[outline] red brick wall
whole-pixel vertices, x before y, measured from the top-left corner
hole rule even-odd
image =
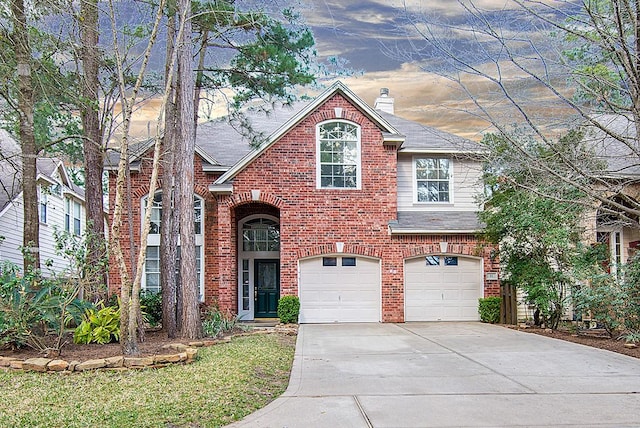
[[[397,217],[397,155],[395,147],[384,146],[381,131],[364,115],[340,95],[335,95],[281,138],[233,179],[233,195],[212,196],[206,189],[217,177],[203,173],[199,158],[195,163],[198,194],[206,200],[204,260],[206,304],[217,303],[222,310],[237,311],[238,292],[237,279],[237,222],[248,215],[259,213],[280,217],[281,254],[281,291],[282,295],[298,293],[298,262],[300,258],[336,252],[336,242],[344,242],[344,253],[375,257],[382,260],[382,320],[386,322],[404,322],[403,277],[404,258],[440,252],[439,242],[448,242],[448,253],[483,258],[485,272],[498,272],[498,260],[492,260],[490,249],[482,247],[474,235],[414,236],[390,236],[387,223]],[[316,189],[316,124],[335,118],[335,107],[342,107],[342,119],[361,125],[361,190]],[[132,173],[135,209],[125,220],[123,248],[129,249],[126,221],[133,221],[135,241],[139,243],[140,213],[140,198],[148,191],[149,163],[143,162],[141,173]],[[499,281],[485,281],[485,296],[499,295]],[[111,289],[119,288],[119,278],[115,264],[111,263]],[[253,201],[251,190],[260,190],[259,201]],[[109,204],[113,209],[113,194]]]
[[[439,241],[450,242],[449,253],[485,258],[485,269],[494,270],[488,259],[488,252],[478,247],[477,241],[473,235],[449,236],[389,236],[388,222],[397,218],[397,155],[395,147],[384,147],[381,131],[365,116],[340,95],[336,95],[280,139],[236,176],[233,181],[234,195],[219,197],[218,215],[225,221],[225,232],[220,235],[221,245],[231,249],[220,256],[221,287],[220,306],[235,311],[237,307],[236,223],[240,219],[235,217],[244,205],[251,202],[251,190],[260,190],[260,201],[268,203],[280,209],[281,263],[281,294],[298,294],[298,259],[305,257],[336,252],[336,242],[344,242],[344,253],[376,257],[382,259],[382,317],[385,322],[404,322],[403,277],[403,262],[406,257],[436,252],[440,252]],[[334,107],[342,107],[342,119],[361,125],[361,157],[362,177],[361,190],[316,189],[316,124],[335,118]],[[485,295],[499,294],[499,285],[485,284]],[[231,224],[227,225],[227,218],[232,219]],[[226,236],[226,229],[232,232]]]

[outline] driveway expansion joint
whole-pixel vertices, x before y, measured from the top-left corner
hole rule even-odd
[[[373,425],[370,420],[360,402],[357,396],[353,396],[354,401],[367,425],[369,428],[373,428]]]
[[[529,391],[533,394],[539,393],[528,386],[502,373],[483,363],[476,360],[465,354],[461,353],[434,340],[430,338],[424,336],[416,332],[412,331],[404,326],[395,323],[396,326],[405,331],[422,339],[441,347],[458,356],[482,367],[492,372],[497,375],[506,379]]]

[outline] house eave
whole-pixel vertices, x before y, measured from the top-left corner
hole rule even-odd
[[[76,192],[65,186],[63,186],[62,194],[65,195],[71,196],[83,202],[84,204],[85,200],[84,196],[81,195]]]
[[[404,147],[399,150],[403,153],[414,154],[447,154],[470,155],[480,155],[489,153],[485,151],[469,150],[456,150],[441,148],[443,149],[421,148],[404,148]]]
[[[400,134],[396,134],[384,132],[383,135],[383,144],[387,146],[393,146],[397,148],[398,148],[405,142],[406,138],[406,136]]]
[[[230,167],[226,166],[218,165],[203,165],[202,169],[204,173],[205,172],[220,173],[224,173],[228,171]]]
[[[110,172],[116,172],[118,171],[118,167],[117,165],[115,166],[105,166],[104,169],[105,171]],[[135,165],[129,165],[129,171],[138,172],[140,172],[140,165],[139,163]]]
[[[441,235],[445,234],[447,235],[476,234],[481,231],[474,229],[463,230],[465,229],[450,229],[439,230],[419,229],[397,229],[395,230],[391,227],[389,227],[390,233],[392,235]]]
[[[233,185],[232,183],[228,183],[220,184],[214,183],[209,185],[208,189],[212,194],[223,195],[228,195],[233,194]]]

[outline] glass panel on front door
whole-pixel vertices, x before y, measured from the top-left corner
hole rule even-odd
[[[277,317],[277,306],[279,298],[280,281],[279,268],[279,260],[255,260],[254,284],[255,288],[255,317]]]

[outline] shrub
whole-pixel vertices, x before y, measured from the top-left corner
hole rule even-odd
[[[142,290],[140,293],[140,303],[143,314],[145,320],[150,326],[155,327],[161,323],[162,317],[162,297],[161,292],[154,292],[146,290]]]
[[[500,323],[500,319],[501,297],[488,297],[486,298],[479,298],[479,306],[478,310],[480,315],[481,321],[491,323]]]
[[[84,310],[93,306],[89,303],[78,299],[78,289],[74,282],[63,278],[46,278],[42,276],[39,270],[31,270],[21,277],[17,267],[4,264],[0,269],[0,346],[5,345],[15,348],[28,346],[49,355],[58,355],[65,342],[66,328],[80,322]]]
[[[87,344],[91,343],[106,344],[119,339],[120,331],[120,312],[119,307],[109,306],[104,306],[98,310],[94,309],[89,309],[85,312],[84,319],[80,325],[76,329],[74,333],[74,343],[81,344]]]
[[[297,323],[300,310],[300,302],[298,296],[288,295],[281,297],[278,303],[277,314],[280,319],[281,323],[285,324],[290,323]]]
[[[234,330],[238,325],[238,316],[230,313],[224,314],[217,308],[213,308],[207,311],[202,322],[204,335],[207,337],[219,337]]]
[[[597,253],[593,251],[580,260],[580,267],[584,273],[587,284],[575,287],[572,297],[577,311],[579,315],[589,315],[591,319],[603,325],[611,337],[630,334],[633,339],[635,333],[640,332],[640,257],[636,256],[631,259],[624,265],[617,266],[616,273],[607,272],[604,268],[604,263],[608,258],[608,253]]]

